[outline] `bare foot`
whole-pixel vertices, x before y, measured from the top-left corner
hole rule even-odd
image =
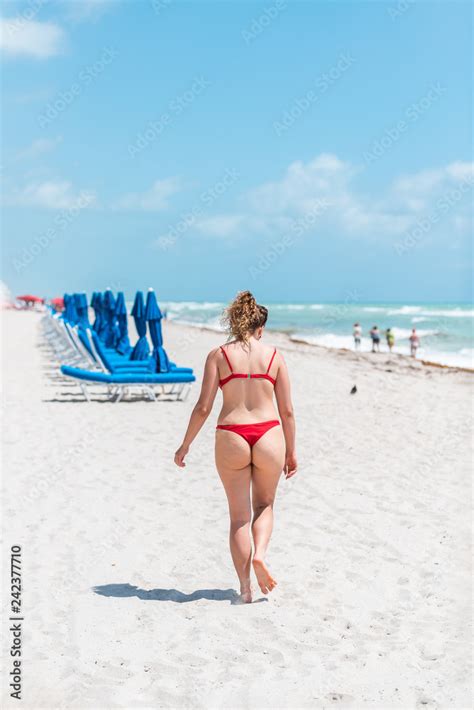
[[[254,558],[252,562],[259,586],[264,595],[273,590],[277,583],[273,578],[270,573],[263,560],[259,558]]]
[[[252,591],[250,581],[250,579],[247,583],[243,584],[244,583],[241,584],[240,595],[240,599],[242,603],[251,603],[252,601]]]

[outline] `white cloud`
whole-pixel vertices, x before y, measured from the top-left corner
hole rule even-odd
[[[33,159],[39,156],[54,150],[54,148],[62,142],[62,136],[58,136],[52,139],[41,138],[34,140],[30,145],[17,153],[15,157],[16,160]]]
[[[465,182],[474,180],[474,162],[464,162],[458,161],[454,162],[447,166],[446,171],[450,178],[457,182]]]
[[[171,177],[161,180],[157,180],[150,189],[142,193],[130,193],[125,195],[114,203],[112,207],[119,210],[160,211],[165,211],[169,205],[169,198],[180,190],[180,184],[178,178]]]
[[[345,204],[337,205],[331,216],[333,220],[346,234],[353,235],[359,234],[374,235],[378,237],[400,234],[410,227],[414,220],[414,215],[407,213],[398,213],[394,210],[390,211],[385,205],[368,204],[359,199],[352,198]]]
[[[266,183],[249,192],[248,199],[253,208],[259,212],[278,213],[287,211],[299,213],[303,213],[310,209],[316,199],[331,199],[344,192],[345,188],[355,171],[354,167],[331,154],[322,154],[306,164],[299,160],[290,164],[283,178],[279,181]]]
[[[77,190],[70,181],[51,179],[31,182],[22,189],[12,190],[4,195],[3,202],[4,206],[15,206],[36,207],[48,209],[60,209],[98,207],[97,197],[92,190]],[[172,177],[155,182],[149,190],[142,193],[128,193],[107,207],[115,210],[162,211],[168,208],[168,198],[179,191],[179,179]]]
[[[427,196],[431,195],[437,190],[447,187],[449,183],[457,183],[471,181],[474,179],[474,163],[468,162],[457,161],[437,169],[421,171],[412,175],[404,176],[395,181],[394,186],[394,190],[400,194],[422,195]]]
[[[410,194],[421,194],[430,192],[439,185],[443,178],[443,170],[425,170],[415,174],[401,177],[394,182],[393,190],[401,194],[405,193]]]
[[[59,210],[64,209],[83,209],[92,206],[96,201],[96,196],[92,191],[84,190],[79,191],[73,187],[72,183],[67,181],[51,181],[36,183],[31,183],[21,190],[17,190],[5,196],[3,202],[5,206],[26,207],[34,207],[38,208]]]
[[[247,213],[241,214],[219,214],[207,217],[203,217],[195,222],[195,226],[204,236],[225,238],[230,237],[243,237],[251,235],[272,235],[277,231],[279,232],[289,230],[295,222],[295,218],[279,214],[261,216],[257,214]],[[314,204],[311,210],[314,211]]]
[[[402,234],[413,226],[422,214],[436,209],[436,200],[458,186],[472,184],[474,180],[473,164],[458,161],[436,169],[426,170],[399,178],[376,197],[361,193],[354,188],[354,181],[360,171],[358,167],[342,160],[331,154],[322,154],[307,163],[300,161],[290,164],[281,179],[258,186],[242,197],[245,208],[237,215],[233,213],[204,216],[197,225],[200,231],[204,231],[211,236],[233,236],[241,234],[245,231],[254,235],[281,232],[297,220],[305,220],[306,216],[314,214],[314,219],[307,221],[307,229],[314,232],[323,226],[342,234],[381,238]],[[451,220],[464,209],[460,200],[451,200]],[[458,227],[465,224],[464,220],[458,221]]]
[[[60,26],[51,22],[42,22],[26,19],[21,16],[13,18],[0,18],[0,47],[6,55],[15,56],[28,56],[43,59],[57,55],[61,52],[64,42],[64,33]]]
[[[245,219],[244,215],[234,214],[225,214],[221,215],[217,215],[197,221],[196,225],[200,232],[206,235],[227,237],[236,233],[239,229]]]
[[[73,22],[81,22],[94,21],[101,17],[105,12],[113,6],[115,0],[72,0],[67,0],[62,3],[65,10],[65,17]]]
[[[465,191],[474,184],[474,163],[468,162],[456,161],[439,168],[420,171],[411,175],[405,175],[394,181],[393,185],[386,198],[393,206],[401,210],[405,210],[409,213],[423,213],[435,208],[436,201],[445,197],[448,201],[452,199],[452,192],[460,189]],[[462,204],[457,204],[461,200],[455,199],[453,205],[449,208],[455,218],[456,212],[465,209]]]
[[[38,102],[45,103],[53,97],[54,93],[52,89],[44,88],[37,88],[30,91],[21,91],[5,92],[4,97],[4,104],[24,105]]]

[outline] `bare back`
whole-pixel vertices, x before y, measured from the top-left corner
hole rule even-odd
[[[218,420],[218,424],[237,423],[250,423],[274,419],[277,415],[274,400],[274,385],[269,379],[252,377],[238,377],[225,381],[232,373],[259,375],[268,374],[273,380],[277,379],[280,362],[279,356],[273,347],[254,341],[245,345],[238,341],[232,341],[216,351],[217,366],[222,386],[223,400],[222,407]]]

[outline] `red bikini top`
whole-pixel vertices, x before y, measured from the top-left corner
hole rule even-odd
[[[277,381],[268,374],[272,365],[276,352],[276,348],[275,348],[266,371],[266,372],[262,374],[240,373],[234,373],[233,369],[227,354],[222,346],[220,348],[226,360],[230,370],[231,374],[224,378],[219,380],[219,385],[221,388],[228,382],[233,379],[241,378],[242,379],[266,379],[270,381],[274,386]]]

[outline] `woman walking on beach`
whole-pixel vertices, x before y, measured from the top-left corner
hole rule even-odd
[[[266,566],[265,555],[273,528],[273,505],[277,487],[282,471],[288,479],[297,472],[295,448],[295,425],[288,373],[283,357],[276,349],[260,342],[269,313],[264,306],[258,305],[250,292],[246,291],[238,294],[226,310],[224,320],[232,340],[210,352],[207,357],[200,396],[191,416],[183,442],[175,454],[175,463],[182,468],[190,446],[210,414],[218,388],[222,388],[223,400],[216,431],[215,452],[216,466],[228,499],[230,522],[230,546],[232,558],[240,583],[241,599],[247,603],[252,601],[250,574],[252,565],[261,591],[266,594],[274,589],[276,582]],[[277,417],[273,395],[274,393],[281,424]],[[254,543],[253,560],[250,532]]]

